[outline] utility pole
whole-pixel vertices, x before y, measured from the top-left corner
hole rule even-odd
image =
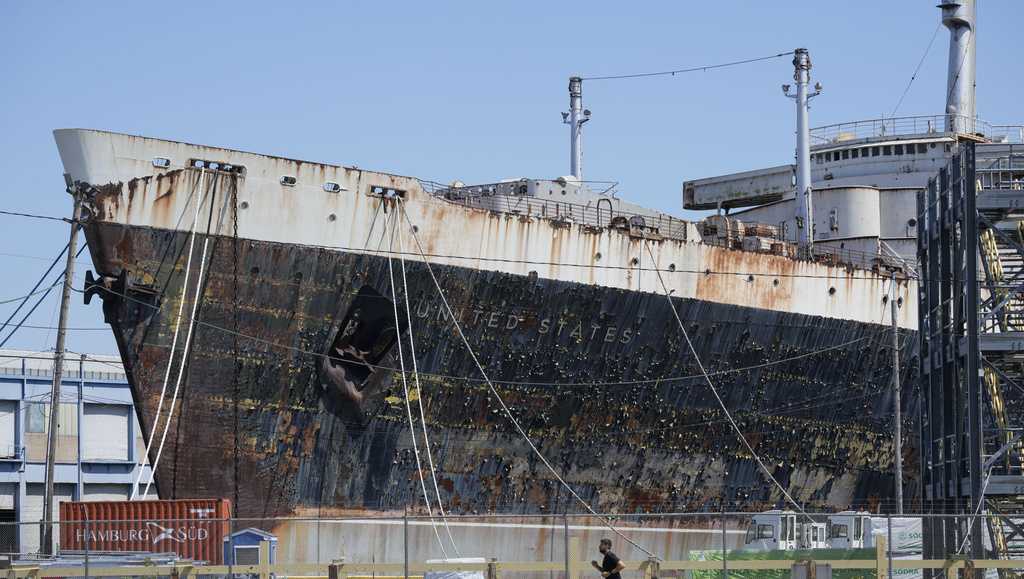
[[[820,83],[816,84],[812,93],[807,92],[810,79],[811,61],[807,49],[799,48],[794,51],[794,79],[796,83],[796,94],[790,94],[790,85],[784,84],[782,88],[785,95],[796,101],[797,113],[796,182],[795,200],[796,210],[795,215],[799,232],[799,245],[807,255],[813,251],[813,212],[811,178],[809,121],[808,119],[809,101],[821,93]]]
[[[901,406],[900,363],[899,357],[898,315],[896,272],[892,271],[891,278],[890,299],[893,347],[893,366],[892,370],[895,408],[894,427],[894,447],[895,477],[896,507],[898,515],[903,515],[902,463]]]
[[[60,397],[65,348],[65,338],[71,288],[73,280],[75,255],[77,251],[77,235],[81,213],[81,196],[76,185],[71,182],[70,175],[65,174],[65,180],[74,202],[70,236],[64,278],[55,352],[49,414],[44,503],[40,534],[40,551],[45,554],[52,554],[53,546],[53,508],[55,459],[59,419]]]

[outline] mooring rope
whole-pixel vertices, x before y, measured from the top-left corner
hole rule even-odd
[[[387,261],[392,297],[398,355],[399,363],[401,370],[401,381],[404,395],[404,399],[412,446],[419,480],[429,519],[440,549],[444,558],[448,558],[447,553],[433,517],[429,495],[425,483],[411,408],[409,388],[406,375],[400,328],[398,302],[393,266],[393,259],[389,256]],[[389,244],[393,247],[395,233],[398,228],[397,223],[392,229]],[[385,232],[388,230],[389,220],[388,214],[385,210],[383,227]]]
[[[568,484],[538,448],[517,420],[493,384],[475,353],[463,331],[457,317],[450,306],[443,290],[425,254],[417,234],[418,229],[412,222],[404,208],[401,198],[396,196],[398,208],[409,224],[417,248],[449,317],[452,321],[457,333],[492,394],[498,402],[506,416],[533,452],[562,486],[590,513],[601,520],[614,533],[625,541],[649,556],[657,558],[655,554],[646,548],[632,540],[615,527],[610,518],[600,514]]]
[[[149,457],[159,424],[162,409],[173,362],[179,333],[181,320],[187,295],[188,285],[194,251],[194,245],[199,214],[205,197],[205,166],[201,169],[197,186],[200,192],[197,202],[193,220],[190,230],[189,252],[187,256],[182,293],[182,298],[179,302],[178,310],[176,315],[169,356],[166,366],[159,399],[150,434],[144,453],[140,460],[140,466],[135,483],[132,488],[130,499],[134,500],[138,494],[138,487],[141,481],[144,469],[143,464]],[[150,481],[152,481],[152,473],[156,467],[155,463],[151,469]],[[148,490],[149,483],[145,486]]]

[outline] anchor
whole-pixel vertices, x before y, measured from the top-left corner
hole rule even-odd
[[[93,297],[98,295],[103,303],[104,321],[110,325],[119,321],[120,306],[126,302],[138,309],[146,305],[155,306],[156,289],[148,285],[134,283],[127,269],[123,269],[117,276],[103,275],[96,277],[91,270],[86,272],[86,277],[83,294],[84,304],[89,305]],[[135,313],[147,316],[152,312],[144,312],[139,311]]]

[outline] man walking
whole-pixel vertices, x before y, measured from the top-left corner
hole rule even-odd
[[[625,567],[621,561],[611,550],[611,540],[607,538],[603,538],[599,544],[599,550],[604,556],[602,564],[599,566],[596,560],[591,562],[595,569],[601,572],[602,577],[606,579],[622,579],[620,573]]]

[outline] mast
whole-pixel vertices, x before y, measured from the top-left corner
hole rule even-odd
[[[976,11],[975,0],[948,0],[940,3],[938,7],[942,10],[942,22],[950,31],[949,57],[947,76],[947,96],[946,100],[947,130],[959,133],[976,133],[975,122],[976,115],[975,94],[976,72],[975,62],[976,58],[975,42],[976,30]]]
[[[808,84],[810,80],[811,61],[807,49],[799,48],[794,51],[793,65],[795,70],[796,94],[790,94],[788,84],[782,86],[785,95],[796,100],[797,114],[796,178],[796,217],[800,247],[810,252],[813,247],[813,215],[810,156],[810,141],[808,117],[809,100],[821,93],[820,84],[815,86],[815,92],[808,94]]]
[[[590,119],[591,112],[582,108],[582,77],[574,76],[569,78],[570,111],[566,113],[562,113],[563,123],[570,125],[570,146],[571,150],[570,161],[570,174],[578,180],[582,181],[583,144],[582,139],[582,125]]]
[[[40,533],[40,547],[43,554],[52,554],[53,544],[53,509],[55,460],[64,356],[66,328],[74,269],[74,262],[77,249],[77,234],[82,208],[81,197],[76,185],[71,183],[70,176],[65,175],[68,186],[68,192],[72,194],[74,202],[70,237],[64,276],[55,352],[49,412],[44,501]]]

